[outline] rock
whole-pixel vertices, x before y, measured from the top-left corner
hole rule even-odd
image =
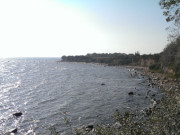
[[[127,94],[131,95],[134,95],[134,92],[130,92]]]
[[[117,122],[112,126],[118,129],[119,129],[123,126],[118,122]]]
[[[86,127],[86,131],[90,131],[95,127],[93,125],[89,125]]]
[[[163,83],[164,85],[164,83],[168,83],[170,81],[168,80],[164,80]]]
[[[152,90],[148,90],[146,95],[149,96],[149,94],[151,91]]]
[[[158,103],[154,100],[152,104],[152,108],[155,108],[157,104]]]
[[[148,109],[146,109],[145,112],[147,116],[151,115],[152,111],[152,109],[150,108]]]
[[[154,77],[156,78],[154,78],[152,79],[156,81],[160,79],[158,77]]]
[[[11,133],[17,133],[17,128],[16,128],[12,130]]]
[[[18,113],[14,113],[13,116],[20,117],[22,114],[22,112],[16,112]]]
[[[102,83],[101,86],[102,84],[102,86],[106,84]]]

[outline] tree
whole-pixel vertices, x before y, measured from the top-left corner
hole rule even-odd
[[[135,51],[135,56],[140,56],[140,52],[138,50],[136,53]]]
[[[170,33],[170,38],[176,39],[180,34],[180,0],[160,0],[159,4],[164,11],[163,10],[163,15],[166,16],[166,21],[169,22],[174,22],[174,27],[172,27],[172,26],[168,28],[168,29]]]
[[[163,13],[167,18],[166,19],[167,22],[174,21],[175,21],[176,26],[177,25],[180,25],[180,0],[160,0],[159,5],[160,3],[161,8],[165,10]]]

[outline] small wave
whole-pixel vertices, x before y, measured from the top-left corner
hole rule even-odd
[[[142,95],[146,94],[146,80],[134,77],[130,77],[130,72],[123,68],[105,67],[100,65],[64,63],[56,63],[56,60],[52,59],[23,59],[21,60],[13,60],[9,62],[5,62],[0,68],[0,82],[0,113],[2,114],[0,117],[0,130],[6,131],[14,126],[20,127],[19,132],[23,135],[31,135],[36,133],[48,135],[49,133],[49,127],[53,124],[57,125],[59,131],[65,131],[65,125],[63,128],[64,121],[62,118],[61,112],[69,112],[68,116],[72,117],[72,123],[79,123],[80,120],[85,125],[98,122],[98,118],[100,122],[107,122],[111,120],[111,118],[109,118],[115,109],[124,108],[139,105],[147,104]],[[21,120],[15,122],[12,116],[13,112],[18,110],[22,111],[24,115]],[[132,91],[140,95],[129,96],[127,92]],[[155,92],[158,90],[154,88],[150,91]],[[103,82],[105,85],[101,85]]]
[[[51,102],[56,101],[56,99],[54,97],[53,99],[49,99],[39,102],[38,105],[45,104]]]

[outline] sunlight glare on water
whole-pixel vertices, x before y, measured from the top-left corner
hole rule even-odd
[[[30,135],[37,134],[50,135],[50,126],[55,126],[61,133],[65,132],[67,135],[69,129],[65,123],[63,114],[66,114],[69,118],[73,127],[78,127],[90,124],[104,124],[113,122],[112,117],[113,114],[116,109],[123,111],[123,109],[129,107],[132,109],[140,109],[148,105],[150,101],[145,99],[146,94],[149,89],[154,93],[161,95],[157,88],[147,88],[147,78],[140,75],[133,77],[130,75],[131,71],[122,67],[111,67],[95,64],[71,63],[57,62],[59,58],[23,58],[21,59],[1,59],[0,62],[0,134],[5,134],[13,129],[17,128],[18,130],[17,135],[23,135],[27,134]],[[22,116],[17,118],[12,115],[17,112],[23,112]],[[129,96],[128,92],[133,91],[137,94],[134,96]]]

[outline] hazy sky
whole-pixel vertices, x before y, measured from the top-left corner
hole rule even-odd
[[[161,10],[158,4],[159,0],[0,0],[0,57],[59,57],[63,55],[78,55],[96,52],[99,53],[112,53],[116,52],[127,53],[133,53],[138,51],[142,54],[147,53],[156,53],[161,52],[167,43],[167,33],[165,29],[168,25],[166,22]]]

